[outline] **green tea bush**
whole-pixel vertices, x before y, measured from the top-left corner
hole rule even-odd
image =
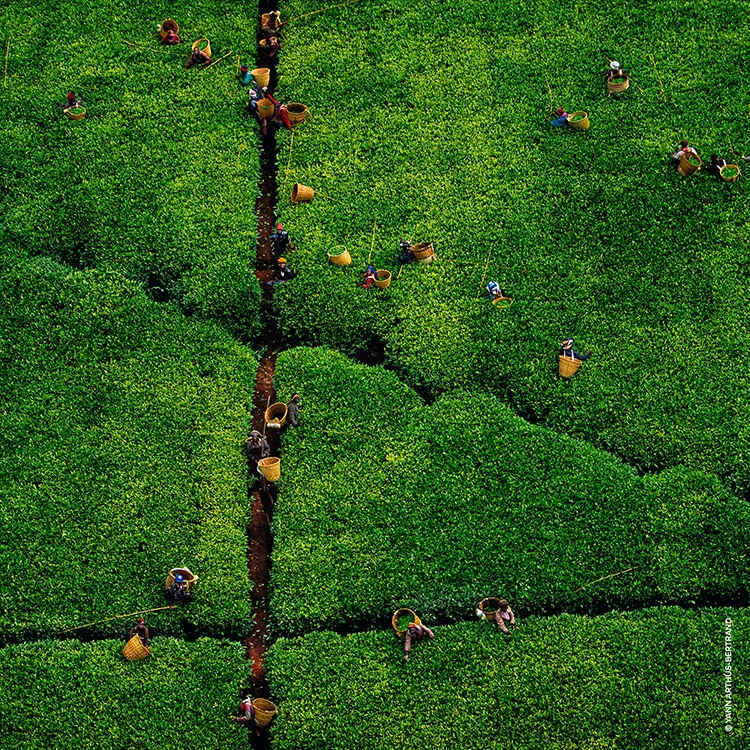
[[[726,491],[715,477],[683,468],[655,477],[639,478],[634,470],[599,449],[550,430],[529,425],[492,396],[454,391],[427,407],[390,372],[353,363],[341,355],[325,350],[300,348],[282,353],[277,359],[276,386],[280,394],[300,392],[304,409],[300,428],[285,432],[282,475],[274,523],[271,610],[282,632],[297,633],[313,628],[381,624],[397,607],[408,606],[429,617],[465,617],[484,596],[504,595],[529,612],[593,611],[601,607],[630,607],[716,595],[742,597],[749,570],[747,505]],[[608,576],[596,586],[586,584]]]
[[[9,35],[7,82],[0,108],[0,136],[8,146],[0,167],[2,256],[6,259],[48,255],[72,266],[117,270],[148,288],[159,299],[167,299],[203,319],[219,319],[235,334],[255,335],[259,329],[260,290],[253,271],[257,235],[254,205],[258,194],[259,144],[256,125],[245,113],[246,94],[233,78],[238,54],[246,61],[255,57],[255,20],[235,4],[214,0],[201,4],[172,3],[168,10],[179,23],[183,44],[171,47],[160,46],[157,25],[167,12],[162,4],[147,2],[114,5],[104,2],[49,4],[13,3],[0,12],[5,38]],[[194,39],[209,37],[216,60],[228,52],[230,57],[207,70],[182,68]],[[71,122],[57,105],[71,89],[85,100],[86,119]]]
[[[473,750],[506,745],[522,750],[648,747],[667,750],[695,745],[716,748],[740,747],[748,734],[746,697],[738,687],[738,677],[747,667],[747,612],[728,609],[683,610],[666,608],[634,613],[611,613],[597,618],[567,615],[519,620],[520,627],[508,637],[487,622],[435,627],[435,640],[417,642],[407,664],[403,660],[403,645],[392,632],[369,632],[346,636],[322,632],[295,639],[279,639],[271,648],[267,658],[272,694],[281,707],[271,734],[276,750],[347,749],[356,746],[364,750],[461,747]],[[733,683],[731,733],[725,730],[724,693],[725,619],[731,619]]]
[[[422,5],[395,0],[385,3],[344,5],[285,26],[280,97],[306,102],[313,115],[291,135],[279,134],[280,214],[297,240],[299,278],[274,298],[283,332],[306,343],[326,343],[350,351],[374,338],[383,340],[387,361],[410,383],[435,395],[455,387],[490,390],[514,406],[519,414],[590,442],[649,472],[682,464],[715,474],[740,495],[750,486],[748,356],[750,349],[744,307],[750,215],[743,181],[728,185],[702,171],[687,180],[676,172],[671,155],[678,141],[687,136],[707,162],[711,151],[734,161],[750,149],[743,124],[748,106],[736,44],[747,24],[739,2],[721,2],[710,12],[671,0],[646,8],[618,8],[616,24],[606,3],[506,3],[501,13],[487,0],[457,3],[448,0]],[[555,374],[558,342],[568,335],[595,355],[569,383]],[[398,268],[393,258],[400,235],[435,242],[436,263]],[[608,57],[620,60],[632,76],[631,88],[616,100],[607,95],[603,76]],[[586,110],[593,124],[586,132],[549,126],[551,106]],[[372,263],[395,273],[388,291],[361,290],[356,283],[372,249]],[[497,279],[515,300],[503,311],[476,296],[489,279]],[[322,192],[309,203],[291,206],[288,194],[296,181]],[[344,269],[328,265],[325,253],[345,244],[355,260]],[[310,0],[284,3],[285,17],[302,15],[320,7]]]
[[[247,503],[246,466],[242,448],[256,367],[255,354],[231,340],[220,327],[187,320],[177,311],[150,301],[134,283],[111,271],[72,271],[54,263],[29,261],[0,273],[0,384],[0,569],[0,639],[18,639],[58,631],[121,614],[165,605],[164,582],[171,567],[188,565],[200,578],[194,604],[153,615],[161,632],[182,632],[183,617],[203,632],[238,633],[246,630],[248,614],[245,523]],[[109,622],[92,631],[99,634],[118,633],[122,624]]]
[[[0,732],[3,747],[19,750],[40,750],[51,747],[67,750],[82,750],[106,748],[162,748],[166,750],[217,750],[221,748],[240,750],[247,747],[247,730],[227,720],[239,703],[238,694],[249,676],[249,665],[239,644],[202,638],[193,643],[157,636],[150,645],[152,655],[140,661],[127,662],[121,652],[125,641],[101,641],[90,643],[45,641],[0,648],[0,666],[6,682],[0,698]]]

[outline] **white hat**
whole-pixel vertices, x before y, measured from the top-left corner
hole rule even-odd
[[[620,63],[617,61],[611,61],[610,66],[611,70],[616,70],[620,69]]]

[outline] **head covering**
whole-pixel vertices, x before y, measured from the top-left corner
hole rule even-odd
[[[611,70],[616,70],[620,69],[620,63],[617,61],[611,61],[610,66]]]
[[[286,264],[286,259],[282,257],[281,256],[278,260],[278,263],[281,264]]]
[[[283,224],[279,223],[278,225],[277,223],[276,229],[280,231],[283,231],[284,227],[283,228]]]
[[[76,97],[74,92],[73,91],[69,91],[67,95],[67,97],[68,101],[72,101],[75,100]]]
[[[292,396],[291,400],[294,401],[299,401],[300,399],[300,395],[296,393]]]
[[[174,576],[175,582],[180,583],[184,582],[184,578],[183,575],[179,574],[178,574]]]
[[[243,73],[248,71],[248,67],[245,63],[244,65],[241,65],[240,69]]]
[[[487,286],[487,290],[492,293],[493,293],[500,290],[500,288],[498,282],[494,281],[490,281]]]
[[[145,624],[145,619],[143,618],[137,618],[137,624]]]
[[[572,338],[567,338],[563,340],[561,344],[562,348],[567,349],[572,348],[573,344],[574,343]]]
[[[262,437],[262,436],[261,432],[257,430],[252,430],[251,435],[253,437],[257,437],[255,438]]]

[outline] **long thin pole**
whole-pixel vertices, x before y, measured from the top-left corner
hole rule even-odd
[[[582,590],[593,584],[609,579],[640,568],[640,566],[635,566],[625,570],[594,580],[575,590],[574,593]]]
[[[58,635],[71,632],[98,624],[111,621],[116,619],[120,619],[137,615],[170,609],[176,609],[176,604],[162,607],[144,610],[116,616],[89,623],[55,633],[54,635]]]
[[[654,67],[657,73],[658,78],[660,85],[663,97],[665,104],[667,101],[666,96],[662,80],[657,67],[654,56],[650,55]]]
[[[372,255],[374,247],[374,243],[376,227],[376,220],[375,220],[372,233],[371,249],[368,258],[367,264],[370,265]]]
[[[481,293],[484,283],[484,281],[492,250],[490,248],[484,267],[482,277],[477,294],[476,299],[478,299]]]
[[[223,60],[228,56],[233,54],[233,50],[229,52],[220,58],[212,62],[208,65],[203,68],[203,70],[207,70],[208,69],[219,62]]]

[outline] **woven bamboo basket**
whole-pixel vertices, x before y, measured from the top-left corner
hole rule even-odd
[[[176,21],[170,18],[163,20],[159,27],[159,33],[162,40],[166,35],[167,31],[171,30],[177,35],[179,31],[179,27]]]
[[[268,87],[270,80],[270,68],[259,68],[250,71],[253,78],[257,84],[261,87]]]
[[[67,117],[74,120],[81,120],[85,118],[86,111],[85,108],[79,105],[80,106],[70,107],[64,110]]]
[[[377,270],[378,279],[373,279],[375,286],[381,289],[387,289],[391,282],[392,276],[390,271],[384,270]]]
[[[416,259],[419,261],[425,262],[434,257],[434,250],[431,242],[423,242],[412,246],[412,251]]]
[[[496,305],[500,303],[500,308],[508,307],[513,304],[513,299],[509,297],[501,296],[492,300],[493,305]]]
[[[569,378],[576,373],[581,364],[581,360],[560,355],[558,355],[558,361],[559,375],[565,378]]]
[[[351,257],[349,252],[345,246],[338,246],[343,247],[343,251],[337,254],[331,254],[327,253],[328,260],[333,264],[340,266],[345,266],[351,264]]]
[[[198,576],[192,573],[188,568],[183,567],[181,568],[175,568],[171,569],[165,583],[165,589],[169,589],[171,585],[175,582],[175,575],[180,574],[183,576],[184,580],[187,585],[188,589],[198,580]]]
[[[314,189],[299,183],[295,183],[292,190],[291,201],[293,204],[311,201],[314,195]]]
[[[622,83],[613,83],[611,78],[607,82],[607,87],[610,93],[620,93],[628,89],[630,85],[629,78],[625,76]]]
[[[273,719],[277,711],[277,708],[275,704],[269,700],[261,698],[257,698],[252,701],[255,712],[254,720],[257,726],[261,728],[268,726]]]
[[[678,172],[684,176],[688,176],[700,170],[702,163],[702,161],[696,152],[683,152],[678,163]],[[697,160],[698,164],[692,164],[688,159],[691,158]]]
[[[498,611],[501,599],[497,597],[487,597],[480,601],[477,608],[484,613],[488,621],[494,620],[495,614]]]
[[[309,110],[305,105],[297,102],[289,102],[287,105],[287,111],[290,122],[293,126],[297,125],[305,121],[309,115]]]
[[[265,420],[267,427],[278,428],[283,427],[286,421],[288,408],[286,404],[282,402],[275,402],[268,407],[265,412]]]
[[[268,481],[275,482],[279,480],[281,472],[280,471],[280,458],[276,457],[268,457],[259,460],[257,464],[260,472]]]
[[[419,625],[422,622],[413,610],[406,608],[400,608],[393,613],[392,620],[392,626],[398,638],[402,638],[406,635],[406,630],[399,630],[398,625],[399,620],[406,615],[411,615],[411,621]]]
[[[585,130],[590,127],[590,122],[587,113],[583,111],[578,111],[570,114],[567,119],[568,125],[576,129],[580,129]],[[572,119],[582,115],[581,119],[575,120]]]
[[[268,98],[263,98],[257,101],[257,107],[259,116],[265,119],[272,118],[274,111],[274,105]]]
[[[136,661],[147,657],[151,655],[150,649],[144,645],[138,635],[133,635],[128,641],[122,651],[124,658],[129,661]]]
[[[192,46],[192,51],[199,47],[210,59],[212,54],[210,43],[207,38],[200,38],[194,42]],[[205,42],[204,46],[200,45]]]
[[[720,176],[723,181],[728,182],[737,182],[741,174],[740,170],[738,166],[733,164],[726,164],[720,171]],[[728,170],[729,169],[737,170],[735,175],[730,176],[725,176],[724,170]]]

